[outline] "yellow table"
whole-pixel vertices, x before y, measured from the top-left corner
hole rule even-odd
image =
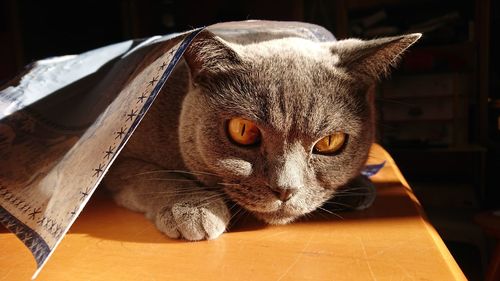
[[[37,280],[270,280],[467,280],[464,276],[442,241],[423,213],[419,204],[391,157],[380,147],[375,145],[372,150],[372,162],[388,161],[383,170],[373,178],[378,188],[378,197],[373,206],[366,211],[341,213],[342,218],[320,212],[312,218],[284,226],[266,226],[250,218],[243,219],[227,233],[214,241],[188,242],[167,239],[143,215],[118,207],[103,195],[93,198],[47,264]],[[35,263],[30,253],[15,236],[2,228],[0,232],[0,280],[29,280],[35,269]]]

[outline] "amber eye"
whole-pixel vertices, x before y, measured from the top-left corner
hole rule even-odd
[[[228,132],[231,139],[238,144],[243,145],[250,145],[255,144],[260,141],[260,131],[256,125],[252,122],[248,120],[241,118],[234,118],[228,121]]]
[[[342,132],[336,132],[328,136],[324,137],[317,142],[314,147],[315,152],[323,154],[331,154],[337,151],[342,147],[345,142],[346,136],[346,134]]]

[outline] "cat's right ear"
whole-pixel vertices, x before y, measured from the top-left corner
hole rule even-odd
[[[393,37],[387,37],[370,40],[348,39],[336,42],[330,49],[331,51],[338,59],[336,66],[343,68],[359,78],[364,80],[371,81],[379,79],[382,76],[386,76],[389,72],[390,68],[396,64],[398,60],[405,50],[417,41],[423,35],[419,33],[416,33]]]
[[[205,30],[200,32],[187,49],[184,54],[184,58],[190,69],[192,79],[196,81],[199,76],[206,74],[214,74],[227,71],[232,69],[232,67],[241,63],[241,59],[237,53],[225,42],[210,31]]]

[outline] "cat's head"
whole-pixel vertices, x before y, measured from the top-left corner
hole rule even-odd
[[[185,59],[191,70],[191,88],[184,101],[180,123],[181,151],[186,164],[192,171],[209,171],[218,177],[199,177],[205,185],[213,187],[219,185],[230,198],[268,223],[279,224],[288,222],[317,208],[334,195],[337,189],[359,174],[367,159],[369,150],[374,138],[374,108],[368,93],[370,88],[380,75],[384,75],[405,49],[418,40],[421,34],[415,34],[365,41],[354,39],[325,43],[314,42],[298,38],[277,39],[243,46],[228,43],[208,32],[202,32],[185,53]]]

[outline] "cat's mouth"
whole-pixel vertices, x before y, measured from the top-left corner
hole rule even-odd
[[[252,213],[258,218],[269,224],[285,224],[293,221],[307,212],[302,206],[297,206],[295,200],[291,200],[286,202],[276,199],[274,201],[274,195],[264,187],[260,187],[254,186],[253,192],[249,192],[250,188],[239,183],[238,185],[226,186],[224,190],[229,197],[241,206]]]

